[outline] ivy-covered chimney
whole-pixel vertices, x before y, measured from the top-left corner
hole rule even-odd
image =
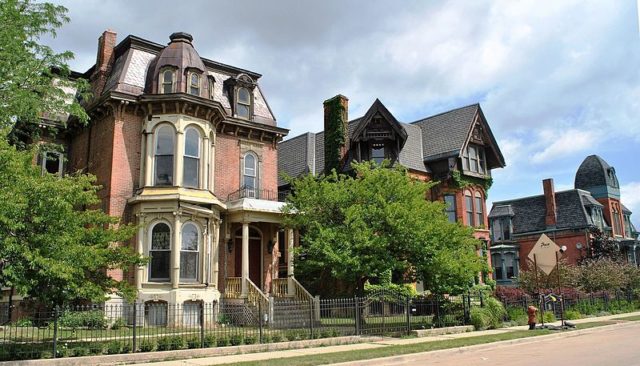
[[[336,96],[324,101],[324,147],[325,173],[329,173],[333,169],[339,172],[345,163],[349,148],[348,111],[348,98],[339,94]]]

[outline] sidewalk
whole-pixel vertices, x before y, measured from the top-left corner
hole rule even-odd
[[[241,362],[254,361],[258,361],[281,358],[286,358],[302,356],[311,356],[319,354],[350,351],[371,349],[399,345],[404,345],[437,341],[497,334],[520,330],[527,330],[529,326],[518,326],[493,330],[478,331],[429,337],[400,339],[396,338],[386,338],[380,341],[374,342],[312,348],[256,353],[232,355],[168,361],[137,364],[135,365],[153,366],[218,365]],[[617,318],[636,316],[640,316],[640,311],[637,312],[574,320],[570,321],[577,325],[590,322],[611,320]],[[560,321],[555,321],[553,325],[560,325]],[[525,338],[530,341],[534,341],[536,337],[534,338]],[[595,330],[598,328],[591,328],[590,329]]]

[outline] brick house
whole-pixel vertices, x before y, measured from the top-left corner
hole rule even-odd
[[[576,172],[574,189],[559,192],[555,192],[552,179],[544,179],[543,184],[543,195],[519,198],[494,203],[489,216],[492,240],[492,255],[493,275],[498,284],[507,285],[513,284],[513,279],[518,276],[519,268],[528,268],[527,257],[541,235],[545,234],[558,245],[567,247],[564,257],[569,264],[575,264],[584,254],[590,242],[590,229],[597,228],[618,241],[620,248],[626,255],[628,262],[638,265],[640,261],[640,244],[638,234],[630,219],[631,211],[622,204],[620,194],[620,186],[614,168],[596,154],[586,157]]]
[[[306,174],[322,175],[327,169],[326,156],[335,156],[337,171],[349,171],[351,161],[373,160],[377,162],[387,159],[406,168],[412,176],[425,181],[435,180],[439,182],[431,191],[430,199],[444,201],[447,205],[447,214],[450,221],[474,227],[476,237],[484,242],[484,248],[479,250],[479,254],[486,254],[490,241],[485,203],[487,190],[491,181],[491,170],[506,166],[502,154],[479,104],[474,104],[408,123],[399,122],[379,100],[375,101],[364,116],[348,121],[348,98],[338,95],[324,102],[324,131],[316,133],[308,132],[279,143],[278,167],[280,172],[294,177]],[[334,134],[336,130],[342,131],[341,144],[335,146],[325,138],[330,132]],[[332,126],[330,119],[336,113],[343,113],[344,126]],[[286,192],[291,188],[281,178],[278,183],[280,192]]]
[[[215,302],[222,297],[240,302],[268,301],[268,297],[297,297],[309,295],[293,277],[293,231],[282,227],[282,202],[278,202],[277,171],[278,143],[289,131],[278,126],[259,84],[260,74],[200,57],[193,45],[192,35],[174,32],[165,46],[130,35],[116,45],[116,33],[107,29],[99,39],[96,64],[84,73],[73,74],[90,81],[94,98],[84,103],[91,121],[85,126],[69,121],[68,126],[57,135],[57,141],[64,146],[64,154],[51,153],[38,161],[44,172],[59,174],[79,171],[95,175],[102,188],[99,192],[103,210],[108,214],[139,225],[137,235],[128,243],[139,253],[149,257],[148,265],[125,272],[110,270],[109,275],[117,279],[125,278],[137,287],[138,301],[171,304],[196,307],[199,302]],[[109,303],[119,303],[121,299],[114,297]]]

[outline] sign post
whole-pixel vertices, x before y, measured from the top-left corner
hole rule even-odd
[[[558,253],[564,250],[559,246],[545,234],[542,234],[530,252],[528,258],[534,263],[534,267],[536,282],[536,286],[538,286],[538,279],[537,270],[538,268],[548,276],[552,272],[555,267],[558,272],[558,291],[560,291],[560,285],[559,268]],[[542,295],[542,307],[541,309],[542,325],[544,325],[544,308],[545,306],[544,295]],[[561,313],[561,320],[563,317]]]

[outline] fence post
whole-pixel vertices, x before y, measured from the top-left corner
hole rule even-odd
[[[359,308],[358,299],[357,295],[355,296],[354,297],[355,319],[355,335],[359,335],[360,333],[360,322],[359,317],[360,319],[359,312]]]
[[[137,350],[137,338],[136,340],[137,334],[137,300],[134,300],[133,305],[133,328],[132,353],[135,353]]]
[[[480,305],[480,307],[484,307],[484,302],[483,295],[482,291],[479,291]]]
[[[262,301],[258,301],[258,314],[259,336],[259,342],[260,344],[263,343],[263,319],[264,317],[262,313]]]
[[[410,296],[407,296],[406,299],[406,311],[407,317],[406,315],[407,327],[407,335],[410,335],[411,333],[411,300]]]
[[[314,339],[314,314],[314,310],[313,298],[309,299],[309,306],[310,326],[310,339]]]
[[[58,314],[59,308],[58,310],[58,305],[55,305],[54,310],[54,322],[53,343],[53,358],[57,358],[57,342],[58,322]]]
[[[201,301],[200,304],[199,325],[200,323],[200,338],[201,348],[205,348],[204,341],[205,336],[204,331],[205,324],[204,321],[205,317],[204,314],[205,310],[204,301]]]

